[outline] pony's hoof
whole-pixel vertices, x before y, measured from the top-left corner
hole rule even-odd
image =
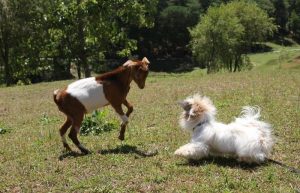
[[[124,135],[119,135],[118,139],[122,141],[124,140]]]
[[[85,155],[90,154],[91,154],[91,151],[90,151],[86,149],[80,151]]]
[[[91,152],[83,146],[81,145],[78,146],[78,147],[82,153],[86,155],[86,154],[90,154]]]

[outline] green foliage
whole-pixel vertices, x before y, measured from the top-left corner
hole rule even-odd
[[[287,28],[288,19],[289,15],[289,11],[288,9],[289,5],[288,0],[274,0],[273,4],[274,4],[275,9],[274,14],[275,21],[276,23],[279,27],[279,33],[282,35],[286,34]]]
[[[145,0],[141,1],[137,0],[127,1],[120,0],[106,1],[84,0],[55,0],[51,1],[33,0],[0,0],[0,69],[3,65],[4,80],[5,78],[7,85],[19,82],[27,82],[28,78],[31,82],[37,82],[42,80],[67,78],[71,77],[70,71],[71,61],[77,65],[78,73],[78,77],[81,77],[81,71],[84,70],[85,76],[90,76],[90,69],[88,61],[98,57],[100,52],[105,54],[112,52],[119,56],[125,57],[130,55],[133,50],[137,49],[137,41],[129,37],[128,32],[129,28],[133,26],[139,28],[143,27],[149,28],[154,26],[153,15],[156,11],[157,0]]]
[[[290,15],[288,25],[290,33],[291,31],[292,36],[296,38],[299,42],[300,40],[300,0],[295,0],[293,4],[290,5],[290,9],[292,10]]]
[[[118,128],[118,122],[111,120],[108,119],[108,112],[107,110],[104,110],[100,111],[95,111],[91,114],[93,115],[87,115],[83,121],[80,130],[80,134],[85,136],[90,134],[95,135],[99,135],[105,132],[108,132]]]
[[[0,134],[4,134],[8,132],[8,130],[4,128],[0,128]]]
[[[160,0],[158,6],[158,11],[155,17],[155,24],[154,28],[141,31],[132,29],[130,33],[134,38],[140,40],[138,43],[138,50],[135,52],[141,55],[148,55],[161,58],[168,57],[185,57],[188,52],[186,46],[190,40],[190,36],[188,31],[188,27],[191,27],[197,24],[201,11],[202,11],[200,2],[197,0]]]
[[[255,4],[242,1],[235,1],[227,4],[223,4],[219,7],[213,7],[209,8],[207,14],[201,18],[201,20],[199,24],[190,30],[192,40],[190,44],[193,54],[198,62],[203,64],[207,67],[208,73],[217,71],[221,69],[226,69],[230,71],[242,70],[243,66],[249,64],[247,57],[247,54],[254,43],[261,42],[269,35],[271,35],[276,28],[272,21],[272,19],[268,18],[267,14]]]
[[[273,0],[254,0],[260,8],[266,11],[267,12],[269,16],[273,16],[274,14],[275,8],[273,2]]]
[[[90,76],[90,67],[97,70],[107,69],[101,61],[104,58],[124,58],[134,54],[141,56],[168,58],[169,57],[184,57],[192,55],[187,46],[191,39],[188,28],[193,28],[204,15],[210,7],[223,7],[222,3],[233,2],[229,0],[112,0],[108,1],[98,0],[53,0],[49,1],[37,0],[0,0],[0,82],[8,85],[15,84],[28,84],[43,81],[72,78],[70,71],[71,64],[76,64],[77,76],[81,77],[83,72],[85,76]],[[242,53],[247,52],[248,44],[258,41],[263,41],[266,34],[273,30],[273,26],[266,26],[265,13],[257,12],[257,7],[245,6],[241,5],[232,10],[237,16],[244,29],[234,25],[232,29],[225,29],[230,36],[232,32],[235,37],[223,37],[226,48],[234,45],[239,32],[243,31],[242,47],[225,51],[223,55],[241,50]],[[269,16],[273,17],[279,31],[275,36],[288,36],[300,40],[300,14],[300,0],[248,0],[267,12]],[[232,60],[241,61],[246,61],[243,54]],[[222,66],[219,61],[215,61],[213,66]],[[230,25],[234,24],[234,18],[229,18]],[[224,12],[222,17],[227,18]],[[229,64],[231,59],[226,59]],[[269,32],[260,32],[264,30]]]

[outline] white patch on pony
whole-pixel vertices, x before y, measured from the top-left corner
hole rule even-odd
[[[90,112],[106,105],[109,103],[104,94],[103,85],[97,82],[95,78],[96,77],[92,77],[88,78],[82,79],[68,85],[66,92],[80,101],[88,112]]]
[[[61,139],[63,143],[67,143],[66,139],[65,134],[61,136]]]
[[[122,123],[125,124],[129,123],[128,122],[128,117],[125,115],[120,115],[121,120],[122,118]]]
[[[82,149],[86,149],[81,143],[80,145],[79,143],[78,148]]]

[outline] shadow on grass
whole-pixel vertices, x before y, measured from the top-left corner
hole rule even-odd
[[[266,164],[267,163],[260,164],[256,164],[254,163],[250,164],[242,162],[238,162],[237,160],[233,158],[223,157],[208,157],[210,158],[206,158],[199,160],[189,160],[184,163],[181,163],[177,165],[188,166],[195,166],[193,167],[204,166],[210,164],[226,167],[235,168],[240,168],[246,170],[254,170]]]
[[[152,157],[157,155],[158,153],[158,151],[157,150],[153,151],[146,151],[138,150],[136,146],[126,145],[120,145],[122,146],[117,146],[117,147],[113,149],[99,150],[99,153],[103,155],[110,154],[133,154],[137,155],[141,157]]]
[[[81,153],[73,151],[70,151],[62,153],[59,157],[60,162],[61,161],[67,158],[74,158],[89,155],[87,154]]]

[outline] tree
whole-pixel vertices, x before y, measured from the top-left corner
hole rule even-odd
[[[15,44],[15,40],[13,30],[15,31],[15,27],[14,14],[11,9],[10,1],[4,0],[0,0],[0,44],[1,48],[0,50],[1,56],[1,60],[0,62],[3,63],[4,71],[4,76],[6,84],[7,85],[13,84],[12,83],[12,69],[9,59],[12,46]]]
[[[131,26],[135,26],[138,29],[142,27],[151,27],[154,25],[153,20],[153,15],[156,10],[157,0],[134,0],[130,1],[116,0],[109,1],[91,0],[53,0],[49,1],[37,0],[0,0],[0,74],[4,70],[4,78],[7,85],[13,84],[20,80],[26,83],[44,80],[48,78],[57,79],[67,78],[71,76],[70,71],[70,66],[71,62],[77,63],[78,77],[81,77],[81,68],[83,68],[85,77],[90,76],[90,63],[92,59],[111,51],[122,57],[129,56],[133,50],[137,49],[137,41],[129,37],[128,33]]]
[[[273,4],[274,4],[275,11],[274,12],[274,16],[276,24],[279,25],[279,29],[278,30],[279,34],[284,35],[287,33],[287,26],[289,14],[288,8],[289,4],[288,4],[287,0],[274,0]]]
[[[296,38],[299,42],[300,40],[300,0],[295,0],[291,3],[290,8],[291,13],[289,18],[288,25],[289,30],[294,38]]]
[[[151,29],[146,29],[136,30],[135,28],[131,28],[130,32],[131,37],[138,39],[138,49],[135,53],[142,55],[146,54],[157,58],[180,57],[190,55],[187,46],[190,40],[188,28],[197,24],[201,10],[201,6],[198,0],[160,0],[158,6],[158,10],[155,16],[155,26]]]
[[[267,12],[269,16],[274,16],[275,8],[273,3],[272,0],[254,0],[254,2],[256,2],[259,7]]]
[[[27,73],[30,67],[33,72],[35,69],[38,56],[38,45],[37,36],[40,35],[37,25],[31,25],[38,20],[38,16],[37,5],[38,1],[28,0],[29,1],[21,0],[0,0],[0,53],[1,57],[0,62],[4,64],[4,76],[6,84],[10,85],[15,82],[15,79],[22,77]]]
[[[193,54],[198,62],[202,63],[207,69],[208,73],[216,71],[223,68],[232,71],[241,70],[246,63],[247,59],[247,54],[254,43],[260,42],[264,41],[267,36],[272,34],[276,28],[272,21],[272,19],[268,18],[267,14],[255,4],[241,1],[235,1],[227,4],[223,4],[219,7],[213,7],[209,8],[207,14],[201,18],[199,24],[190,30],[192,40],[190,44]]]
[[[62,27],[61,22],[65,23],[64,24],[62,29],[63,37],[67,38],[69,49],[73,58],[75,58],[77,62],[78,76],[80,77],[81,66],[84,68],[85,76],[86,77],[90,76],[90,72],[89,65],[87,65],[89,58],[94,57],[98,57],[100,52],[101,54],[113,49],[116,54],[120,56],[126,56],[130,55],[132,51],[136,49],[136,40],[130,39],[128,35],[129,27],[134,25],[138,28],[145,27],[153,27],[153,14],[155,11],[157,1],[146,0],[142,1],[137,0],[127,1],[119,0],[105,1],[85,0],[87,1],[77,0],[72,0],[65,2],[60,1],[59,6],[57,9],[57,15],[56,20],[59,27]]]

